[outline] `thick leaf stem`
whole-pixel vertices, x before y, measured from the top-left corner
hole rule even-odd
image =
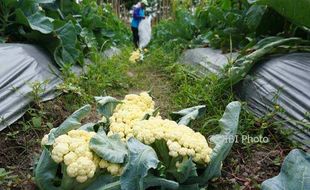
[[[74,179],[69,176],[68,175],[66,171],[67,168],[63,162],[61,165],[63,177],[61,183],[61,190],[71,190],[74,186],[73,184],[75,179]]]

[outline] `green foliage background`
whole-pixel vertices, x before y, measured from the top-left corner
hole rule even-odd
[[[155,46],[163,43],[167,44],[168,48],[176,45],[185,48],[191,48],[199,46],[209,46],[222,49],[224,52],[238,50],[252,46],[260,40],[267,36],[273,36],[290,37],[297,36],[305,39],[309,39],[309,32],[303,28],[308,26],[310,9],[308,5],[309,1],[305,0],[293,6],[286,6],[295,2],[292,0],[286,0],[286,3],[278,3],[275,1],[256,0],[258,1],[248,0],[233,1],[229,0],[209,0],[211,1],[196,3],[190,2],[191,7],[186,4],[180,4],[180,1],[172,1],[174,2],[172,19],[160,23],[156,28],[154,34],[154,41]],[[302,9],[296,6],[304,7]],[[297,9],[301,12],[296,11]]]
[[[114,15],[112,9],[109,5],[105,4],[101,6],[97,5],[95,1],[89,0],[85,0],[78,4],[74,1],[52,0],[4,0],[0,2],[0,35],[3,42],[26,42],[35,43],[44,46],[54,57],[57,64],[62,67],[67,64],[72,65],[78,63],[83,64],[85,55],[92,50],[101,51],[112,46],[122,46],[128,43],[130,39],[130,33],[126,26]]]

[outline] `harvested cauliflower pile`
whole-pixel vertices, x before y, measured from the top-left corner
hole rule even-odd
[[[148,93],[144,92],[143,92],[139,94],[141,95],[130,94],[125,96],[125,97],[121,104],[117,105],[112,116],[110,118],[110,133],[109,131],[108,136],[115,134],[119,134],[123,141],[125,141],[134,136],[133,133],[133,127],[135,123],[142,120],[147,114],[151,115],[154,111],[155,104],[151,97],[150,97]]]
[[[141,56],[141,53],[139,49],[137,49],[137,50],[132,52],[130,57],[129,60],[131,63],[135,63],[140,60]]]

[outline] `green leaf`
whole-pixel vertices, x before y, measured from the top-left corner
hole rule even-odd
[[[44,34],[47,34],[52,32],[53,30],[53,25],[50,18],[49,18],[45,16],[39,12],[34,13],[36,14],[31,15],[28,17],[27,18],[29,25],[32,28],[30,29],[36,30]]]
[[[252,5],[248,10],[246,14],[246,18],[245,19],[246,24],[251,31],[256,31],[256,30],[260,24],[262,19],[264,15],[266,10],[266,6],[260,5]]]
[[[24,13],[19,7],[18,10],[17,8],[15,12],[16,16],[16,21],[18,24],[22,24],[26,26],[30,26],[29,25],[27,18]]]
[[[221,7],[223,10],[227,10],[231,9],[232,5],[232,4],[231,0],[221,0]]]
[[[90,186],[85,189],[86,190],[121,190],[121,188],[120,181],[115,177],[110,176],[112,175],[101,175],[96,178],[96,179]]]
[[[82,37],[85,44],[87,48],[97,48],[98,46],[98,44],[95,36],[93,32],[87,28],[83,28],[80,34],[81,38]]]
[[[1,36],[0,37],[0,43],[5,43],[6,42],[6,38]]]
[[[155,151],[149,146],[145,145],[137,140],[133,138],[130,138],[127,143],[127,145],[129,152],[129,158],[128,162],[125,167],[124,172],[120,179],[121,183],[122,190],[143,190],[145,189],[144,184],[144,178],[148,175],[148,171],[152,168],[155,169],[157,166],[159,162]]]
[[[105,160],[110,162],[113,163],[120,163],[118,164],[124,163],[125,159],[128,154],[128,152],[126,146],[121,140],[118,134],[109,137],[108,138],[104,131],[102,131],[98,133],[90,140],[90,149],[94,151],[97,155]]]
[[[157,108],[151,113],[149,113],[145,114],[145,115],[142,120],[149,120],[151,116],[152,117],[156,117],[154,116],[158,115],[159,111],[159,108]]]
[[[16,9],[16,22],[24,25],[28,27],[28,26],[33,30],[38,31],[44,34],[48,34],[52,32],[53,30],[53,25],[52,20],[54,19],[45,16],[44,13],[39,10],[39,4],[33,0],[29,0],[31,1],[21,1],[20,4],[19,8]]]
[[[7,8],[9,8],[16,7],[19,2],[16,0],[2,0],[3,5]]]
[[[95,132],[94,126],[97,124],[94,123],[88,123],[84,125],[79,128],[79,130],[83,130],[89,132]]]
[[[115,37],[115,32],[108,30],[102,29],[101,31],[101,35],[105,36],[103,37],[111,38]]]
[[[226,88],[228,87],[236,84],[243,79],[255,64],[257,62],[261,59],[265,57],[269,54],[275,49],[280,46],[285,45],[289,45],[291,46],[301,44],[304,42],[301,38],[292,37],[290,38],[283,38],[285,39],[279,38],[277,41],[277,38],[271,38],[269,37],[271,43],[265,44],[267,43],[263,43],[259,46],[262,47],[258,49],[251,53],[236,60],[236,61],[232,67],[220,78],[220,82],[218,83],[222,84],[222,88]]]
[[[74,189],[84,190],[120,190],[120,186],[119,177],[117,177],[111,176],[111,175],[104,172],[99,172],[101,173],[96,174],[91,181],[87,181],[85,185],[79,185],[79,188],[75,187],[73,187]]]
[[[114,178],[109,175],[105,176],[99,176],[96,180],[96,181],[91,184],[86,190],[121,190],[121,183],[118,179],[118,181],[115,181],[116,178],[114,176]],[[158,177],[153,176],[151,175],[146,176],[143,181],[144,185],[145,190],[146,189],[150,187],[163,187],[164,189],[175,190],[173,189],[178,189],[179,185],[177,182]]]
[[[171,113],[171,115],[172,119],[178,122],[178,124],[183,125],[189,125],[191,121],[196,119],[202,116],[206,113],[206,106],[204,105],[199,105],[201,106],[197,106],[181,110],[181,111]]]
[[[58,166],[58,164],[54,162],[50,155],[49,151],[45,148],[44,149],[38,163],[35,170],[35,181],[37,186],[42,190],[59,190],[59,189],[56,185],[55,187],[54,181],[56,177]]]
[[[262,190],[309,190],[310,188],[310,154],[298,149],[293,149],[288,155],[285,159],[283,164],[279,175],[270,179],[267,180],[262,183]]]
[[[40,117],[32,117],[32,123],[35,128],[40,128],[42,124],[42,118]]]
[[[161,187],[165,189],[174,190],[172,189],[177,189],[179,188],[179,184],[177,182],[170,180],[169,180],[162,178],[157,177],[150,175],[148,175],[144,180],[144,188],[146,189],[150,187]]]
[[[167,167],[169,166],[171,159],[171,157],[169,155],[169,151],[166,141],[162,139],[163,140],[156,140],[152,145],[155,150],[156,150],[158,155],[157,155],[160,161]]]
[[[205,189],[201,189],[199,186],[199,184],[193,184],[189,185],[179,185],[181,186],[177,189],[180,190],[203,190]]]
[[[46,125],[49,129],[52,129],[53,128],[53,124],[49,122],[47,122]]]
[[[227,105],[225,112],[223,116],[219,121],[219,124],[222,129],[221,133],[216,135],[211,136],[210,141],[216,146],[211,150],[213,150],[210,158],[211,159],[208,165],[203,174],[197,177],[192,177],[187,180],[187,184],[193,184],[198,183],[205,186],[208,182],[210,180],[221,175],[221,165],[229,153],[234,142],[230,139],[234,139],[237,132],[238,127],[239,117],[241,106],[240,102],[232,102]]]
[[[177,170],[177,172],[175,176],[176,177],[178,182],[182,183],[186,181],[189,177],[192,177],[197,176],[196,168],[196,164],[194,163],[193,162],[191,157],[190,159],[183,161],[180,165]]]
[[[63,163],[59,164],[61,165],[61,170],[62,176],[60,188],[62,190],[72,190],[73,188],[74,187],[78,185],[77,183],[78,183],[75,178],[71,177],[68,175],[66,169],[67,171],[67,166]],[[78,186],[79,187],[74,189],[78,190],[78,189],[80,190],[80,187],[85,185],[86,184],[88,183],[86,182],[84,182],[84,183]]]
[[[238,127],[240,111],[241,111],[241,106],[240,102],[231,102],[231,103],[227,105],[226,109],[223,116],[219,121],[219,124],[222,129],[221,133],[216,135],[211,136],[210,141],[216,146],[211,150],[213,150],[211,156],[211,160],[205,172],[204,173],[204,177],[209,180],[220,176],[221,165],[229,153],[234,142],[230,141],[229,140],[235,137]]]
[[[63,67],[66,64],[72,64],[72,65],[76,63],[80,53],[77,49],[76,47],[77,41],[77,33],[73,24],[72,21],[68,22],[62,26],[61,26],[55,30],[58,40],[59,38],[59,43],[54,52],[54,56],[55,60],[59,66]],[[56,25],[56,26],[60,24],[61,25],[63,23],[59,22],[54,24]]]
[[[301,26],[305,26],[309,28],[310,28],[310,8],[309,10],[310,5],[310,1],[308,0],[298,0],[298,2],[295,0],[248,0],[250,4],[251,3],[256,3],[266,5],[272,8],[278,12],[280,14],[288,19],[295,24]]]
[[[36,0],[37,3],[42,4],[53,3],[57,0]]]
[[[267,37],[257,42],[251,49],[256,50],[257,50],[264,47],[265,46],[274,42],[276,42],[280,40],[281,40],[285,39],[283,37],[275,36],[269,36],[271,37]]]
[[[81,127],[81,120],[90,113],[91,109],[91,107],[90,105],[86,105],[76,111],[70,116],[57,128],[52,129],[50,133],[49,134],[48,141],[47,145],[52,145],[57,137],[64,134],[67,134],[69,131],[77,129]]]
[[[98,109],[97,109],[99,113],[106,117],[107,119],[112,116],[113,112],[115,108],[121,101],[120,101],[115,98],[108,96],[104,96],[106,97],[95,97],[95,99],[98,104]]]

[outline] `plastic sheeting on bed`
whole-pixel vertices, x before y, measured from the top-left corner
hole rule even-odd
[[[197,48],[193,49],[190,49],[185,51],[182,55],[179,60],[179,63],[191,66],[197,74],[198,74],[202,76],[210,74],[210,73],[219,74],[223,69],[229,62],[230,60],[234,60],[236,59],[238,55],[237,53],[227,54],[223,54],[221,50],[209,48]]]
[[[241,82],[240,86],[237,87],[240,97],[247,102],[252,112],[253,112],[258,116],[262,116],[274,109],[274,105],[277,104],[284,109],[284,113],[281,112],[276,116],[280,119],[285,121],[284,126],[293,130],[294,133],[292,138],[297,141],[302,143],[308,150],[310,147],[310,115],[309,117],[310,109],[310,53],[293,53],[289,54],[275,56],[256,64],[249,74],[247,75],[246,79]]]
[[[39,96],[45,101],[52,99],[57,95],[55,90],[57,85],[63,81],[57,76],[61,76],[59,70],[55,67],[51,58],[43,49],[32,45],[20,44],[0,44],[0,131],[16,121],[23,115],[33,99],[32,92],[32,85],[35,83],[40,83],[45,92]]]

